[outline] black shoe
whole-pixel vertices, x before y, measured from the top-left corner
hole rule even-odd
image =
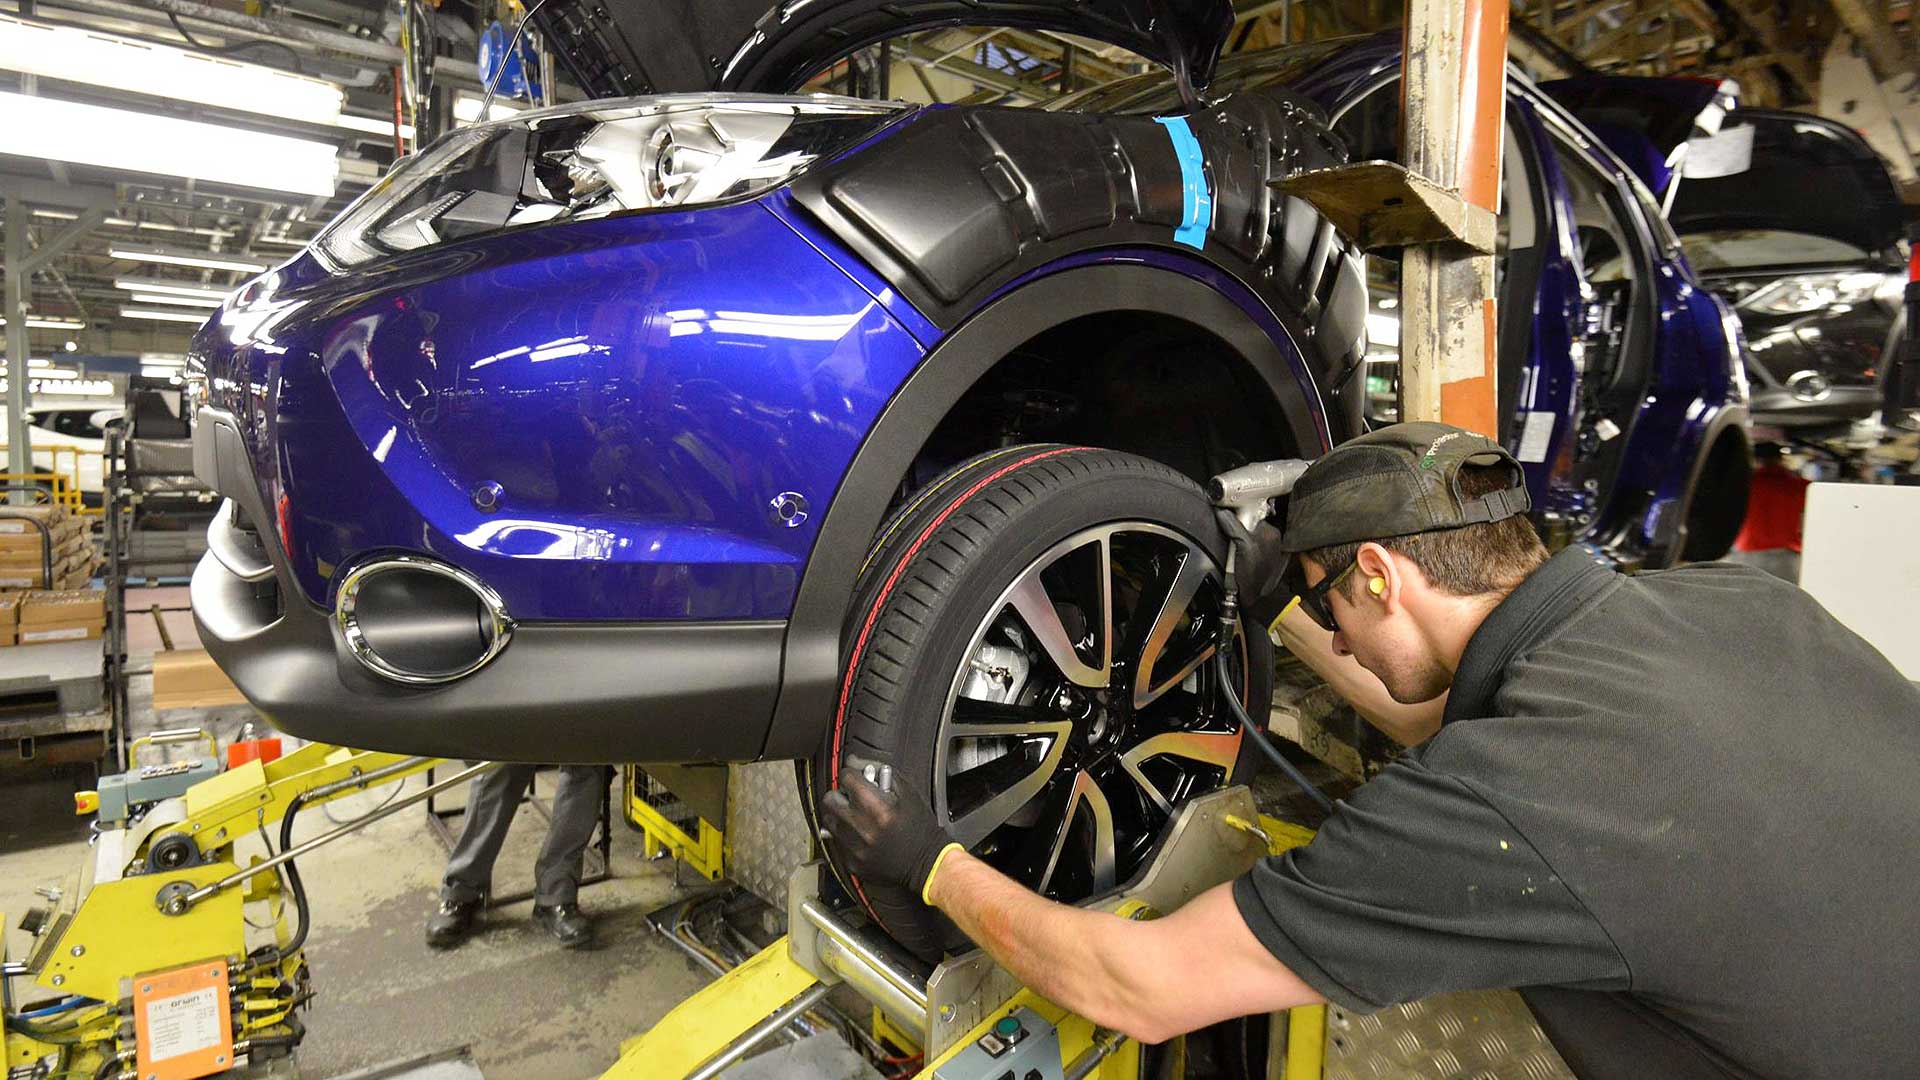
[[[590,945],[594,937],[592,920],[582,912],[577,903],[565,903],[554,905],[535,905],[532,910],[533,920],[555,937],[565,948],[578,948]]]
[[[442,899],[437,910],[429,919],[426,930],[426,939],[429,946],[438,949],[447,949],[457,946],[471,934],[479,913],[484,905],[482,900],[460,900]]]

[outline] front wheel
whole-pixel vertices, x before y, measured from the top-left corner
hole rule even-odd
[[[1205,495],[1187,478],[1146,458],[1087,448],[1030,444],[985,454],[948,472],[890,520],[861,574],[842,649],[847,666],[834,722],[808,781],[815,801],[837,785],[841,771],[871,763],[890,764],[905,794],[927,800],[945,829],[982,859],[1049,898],[1074,903],[1122,885],[1153,856],[1172,812],[1187,799],[1228,784],[1249,761],[1241,732],[1224,702],[1216,654],[1225,548]],[[830,842],[825,851],[849,889],[896,940],[927,959],[964,943],[951,923],[908,893],[857,880],[840,868]],[[1226,666],[1252,716],[1266,714],[1273,658],[1264,635],[1239,634]]]

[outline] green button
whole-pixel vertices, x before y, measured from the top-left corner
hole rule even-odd
[[[994,1028],[995,1033],[1003,1038],[1009,1038],[1021,1030],[1021,1023],[1014,1016],[1006,1016],[997,1021]]]

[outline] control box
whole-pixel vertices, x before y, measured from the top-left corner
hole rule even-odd
[[[935,1071],[935,1080],[1064,1080],[1064,1068],[1058,1032],[1052,1024],[1028,1008],[1020,1007],[994,1021],[989,1030]]]

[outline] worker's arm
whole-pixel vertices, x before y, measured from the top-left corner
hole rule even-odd
[[[1005,968],[1053,1002],[1134,1038],[1154,1042],[1228,1018],[1324,1000],[1274,957],[1250,931],[1226,885],[1212,890],[1161,920],[1131,921],[1046,900],[971,855],[939,828],[926,801],[905,788],[890,790],[891,777],[879,776],[877,784],[849,771],[821,803],[826,832],[855,881],[904,889],[946,912],[965,933]]]
[[[1296,605],[1279,618],[1276,628],[1280,643],[1321,677],[1369,723],[1402,746],[1415,746],[1438,732],[1447,699],[1445,694],[1431,701],[1412,705],[1400,704],[1389,695],[1379,678],[1359,665],[1355,658],[1334,653],[1331,633],[1315,625]]]
[[[1324,998],[1271,955],[1247,927],[1226,885],[1217,886],[1163,919],[1134,921],[1046,900],[964,851],[953,851],[940,861],[925,894],[999,964],[1049,1001],[1140,1041],[1153,1043],[1233,1017],[1326,1002]]]

